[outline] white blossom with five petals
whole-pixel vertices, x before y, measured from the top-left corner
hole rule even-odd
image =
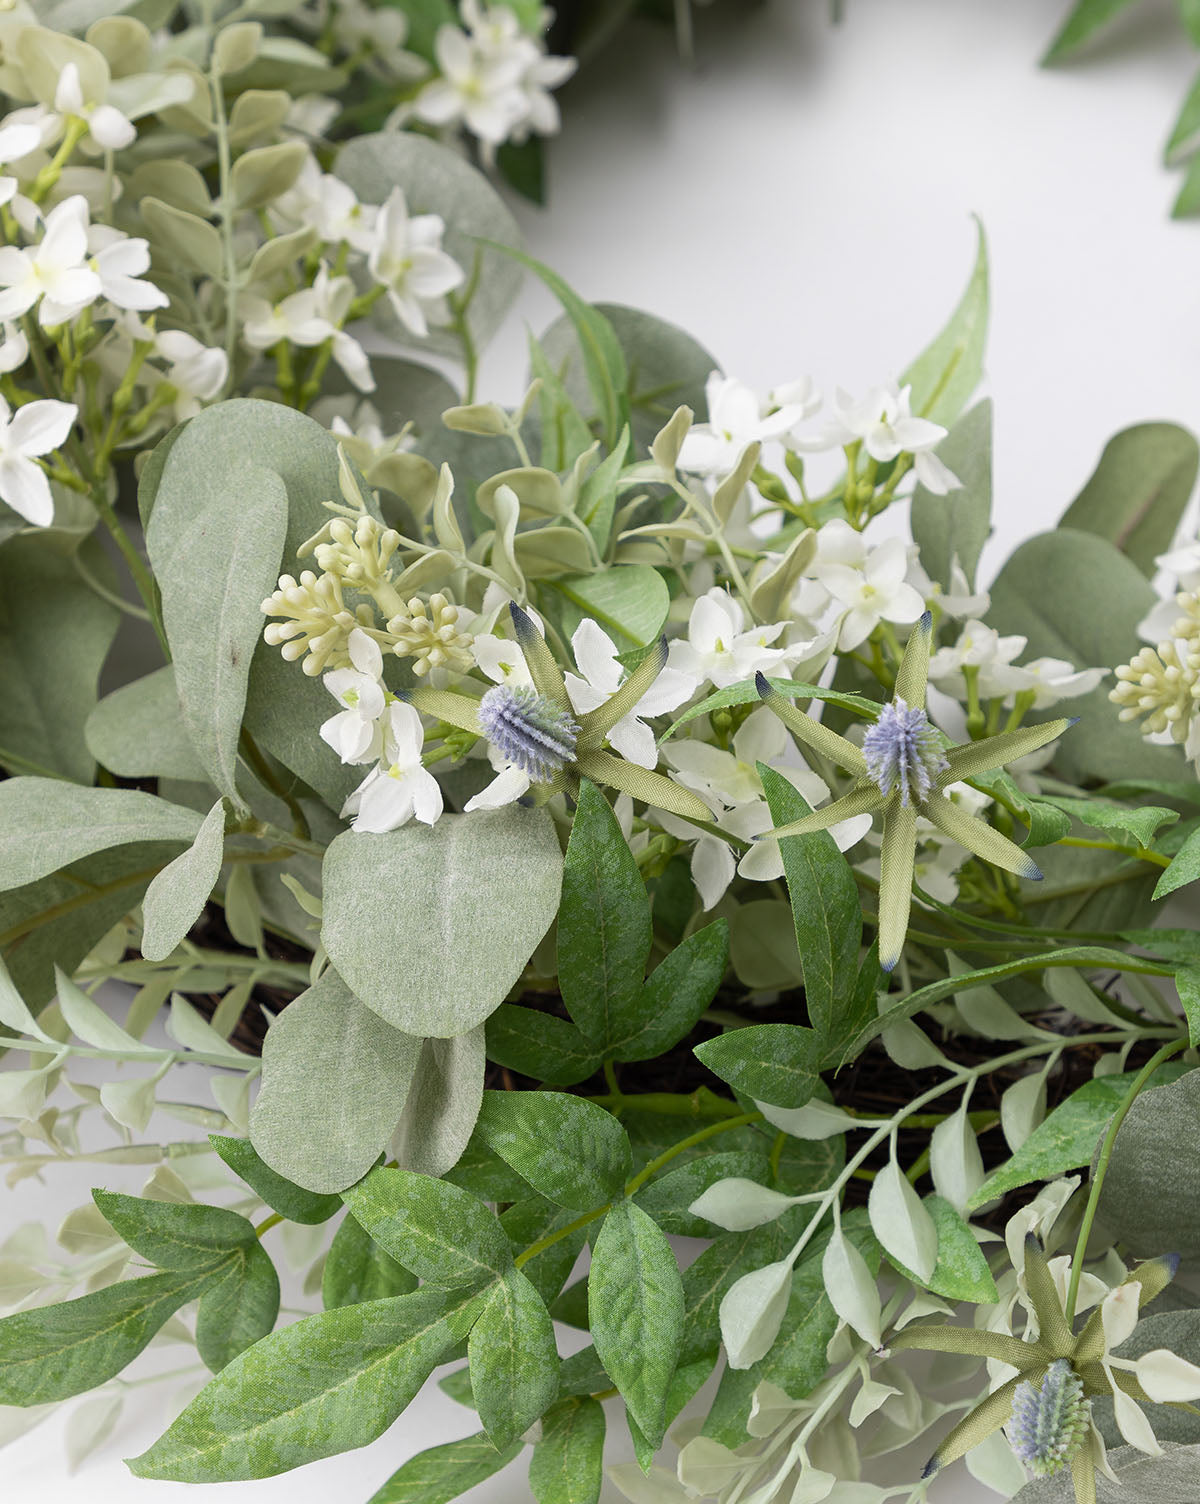
[[[675,710],[691,698],[697,686],[696,677],[668,666],[663,669],[638,704],[608,731],[608,742],[628,761],[649,770],[657,766],[658,752],[653,731],[645,720]],[[564,676],[568,695],[577,714],[585,714],[605,703],[616,691],[625,677],[625,670],[618,660],[616,645],[594,621],[589,618],[582,621],[572,637],[572,649],[579,674],[567,672]]]
[[[53,400],[38,400],[20,407],[14,414],[5,400],[0,396],[0,498],[34,526],[47,526],[53,521],[54,505],[47,476],[36,460],[58,448],[65,442],[77,414],[77,406]]]
[[[343,818],[352,816],[352,829],[359,832],[384,833],[400,827],[413,818],[427,825],[433,825],[442,813],[443,801],[441,789],[436,779],[422,764],[423,729],[419,714],[411,705],[396,701],[386,708],[382,720],[382,758],[357,790],[349,796],[342,809]]]

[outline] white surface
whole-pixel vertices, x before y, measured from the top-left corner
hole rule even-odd
[[[973,257],[972,210],[987,224],[993,259],[993,322],[988,369],[997,408],[997,536],[988,550],[992,569],[1019,538],[1052,522],[1075,494],[1112,431],[1148,417],[1197,421],[1198,228],[1166,220],[1178,180],[1157,167],[1162,142],[1195,65],[1167,0],[1144,2],[1124,30],[1127,50],[1106,49],[1071,70],[1044,73],[1033,66],[1066,5],[1020,0],[848,0],[846,24],[831,31],[824,0],[780,0],[760,11],[748,5],[742,30],[701,13],[701,66],[690,74],[671,58],[669,38],[649,29],[627,39],[574,88],[565,136],[552,151],[551,209],[521,211],[532,249],[589,297],[640,305],[689,328],[730,371],[764,388],[805,372],[853,390],[898,372],[939,327],[960,293]],[[470,1416],[430,1386],[374,1447],[264,1482],[191,1488],[132,1480],[119,1459],[143,1448],[161,1428],[162,1396],[139,1389],[147,1410],[70,1479],[64,1464],[59,1416],[4,1453],[5,1500],[18,1504],[162,1504],[325,1504],[333,1496],[359,1504],[411,1453],[469,1431]],[[0,1228],[37,1216],[51,1226],[98,1180],[84,1165],[2,1194]],[[523,339],[517,327],[485,361],[484,395],[512,395],[523,367]],[[520,1465],[467,1496],[472,1504],[516,1504],[531,1497]],[[996,1497],[957,1475],[932,1492],[944,1504],[978,1504]],[[554,315],[547,296],[532,289],[521,311],[538,330]],[[108,1183],[135,1190],[139,1177],[105,1173]]]

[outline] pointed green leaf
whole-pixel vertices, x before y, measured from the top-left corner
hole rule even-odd
[[[633,1168],[628,1136],[618,1121],[603,1108],[580,1097],[559,1093],[486,1091],[477,1127],[480,1137],[539,1192],[557,1204],[578,1210],[589,1210],[619,1196]]]
[[[341,1197],[333,1194],[320,1195],[304,1189],[280,1175],[264,1162],[248,1139],[209,1134],[209,1141],[220,1157],[270,1208],[291,1222],[310,1225],[326,1221],[341,1209]]]
[[[529,1471],[529,1486],[537,1504],[598,1504],[603,1478],[603,1455],[606,1426],[604,1411],[598,1402],[589,1395],[564,1399],[548,1412],[543,1423],[541,1439],[535,1444]]]
[[[219,877],[223,858],[225,821],[223,800],[217,800],[205,818],[191,846],[153,878],[143,899],[143,934],[141,947],[144,958],[151,961],[165,960],[183,939],[199,917]]]
[[[794,1025],[764,1024],[737,1028],[697,1046],[693,1052],[702,1063],[741,1093],[756,1100],[787,1108],[799,1108],[810,1099],[816,1086],[823,1053],[822,1040],[815,1030]]]
[[[926,349],[906,370],[900,379],[900,386],[910,385],[912,412],[945,426],[954,424],[982,377],[989,311],[989,275],[987,245],[982,224],[978,224],[977,254],[972,274],[962,297],[945,327]]]
[[[483,1432],[428,1449],[411,1458],[369,1499],[368,1504],[450,1504],[463,1493],[488,1480],[515,1459],[523,1449],[520,1440],[499,1452]]]
[[[126,1243],[142,1256],[162,1269],[191,1271],[211,1267],[231,1250],[250,1247],[256,1240],[252,1224],[242,1215],[223,1208],[192,1203],[179,1203],[139,1198],[97,1189],[92,1197],[105,1219]]]
[[[230,1258],[224,1276],[208,1287],[201,1296],[197,1314],[196,1333],[197,1348],[202,1359],[211,1370],[218,1373],[235,1357],[271,1332],[278,1316],[280,1300],[279,1280],[271,1260],[257,1240],[235,1252]]]
[[[534,1424],[557,1396],[559,1361],[551,1318],[538,1292],[526,1277],[514,1267],[489,1290],[482,1312],[471,1330],[468,1347],[472,1392],[484,1428],[498,1449],[509,1446]]]
[[[390,1256],[369,1234],[352,1214],[347,1214],[335,1234],[327,1255],[322,1274],[322,1298],[325,1309],[356,1304],[409,1293],[417,1287],[418,1279]]]

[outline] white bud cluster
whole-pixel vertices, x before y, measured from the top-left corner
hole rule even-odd
[[[1176,599],[1183,613],[1173,625],[1171,636],[1154,647],[1142,648],[1128,663],[1115,669],[1117,684],[1108,696],[1120,708],[1119,719],[1126,723],[1144,717],[1143,734],[1169,733],[1174,741],[1181,744],[1187,740],[1190,723],[1200,701],[1200,595],[1182,592]]]
[[[427,603],[416,596],[409,600],[403,612],[395,614],[387,623],[387,631],[397,639],[392,651],[399,657],[413,657],[413,672],[424,677],[434,668],[451,668],[465,673],[474,663],[471,651],[472,635],[461,631],[458,624],[459,607],[444,594],[436,592]]]
[[[385,529],[371,516],[361,516],[354,525],[341,517],[328,525],[328,540],[317,545],[314,552],[318,567],[354,588],[367,589],[379,584],[386,576],[389,562],[400,544],[400,535],[393,529]]]
[[[264,641],[273,646],[279,646],[286,661],[302,660],[304,673],[315,677],[329,668],[343,667],[349,663],[348,641],[350,632],[357,626],[374,626],[371,608],[365,603],[352,612],[344,603],[340,580],[334,575],[304,571],[298,580],[289,574],[281,576],[276,590],[261,603],[262,613],[286,619],[269,623],[264,630]]]

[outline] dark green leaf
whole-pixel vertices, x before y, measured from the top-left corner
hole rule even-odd
[[[505,1448],[520,1437],[540,1417],[557,1396],[559,1362],[551,1318],[538,1292],[524,1275],[514,1267],[491,1288],[479,1318],[472,1327],[468,1344],[472,1393],[484,1428],[497,1448]]]
[[[514,1004],[502,1004],[486,1021],[487,1056],[496,1063],[550,1085],[560,1086],[573,1085],[588,1078],[601,1066],[601,1055],[587,1040],[576,1025],[557,1016]]]
[[[498,1451],[483,1432],[475,1435],[428,1449],[411,1458],[369,1499],[368,1504],[450,1504],[462,1494],[486,1481],[504,1468],[520,1454],[523,1446],[519,1440],[503,1451]]]
[[[522,143],[507,141],[501,144],[496,154],[497,167],[507,182],[527,199],[540,206],[545,202],[545,157],[543,139],[537,136],[531,136]]]
[[[1181,967],[1175,974],[1175,983],[1188,1025],[1189,1033],[1189,1041],[1193,1048],[1200,1046],[1200,967]]]
[[[606,1424],[603,1410],[596,1400],[587,1396],[564,1399],[547,1414],[543,1424],[541,1440],[535,1445],[529,1469],[530,1489],[537,1504],[596,1504],[600,1494]]]
[[[512,1261],[508,1243],[495,1216],[476,1197],[449,1183],[408,1171],[378,1167],[343,1195],[351,1212],[384,1249],[421,1279],[448,1288],[467,1286],[477,1288],[505,1275]]]
[[[756,1100],[788,1108],[800,1107],[810,1099],[816,1086],[823,1053],[823,1042],[814,1030],[795,1025],[765,1024],[733,1029],[696,1047],[694,1053],[701,1062],[740,1092]]]
[[[576,1219],[576,1213],[561,1208],[539,1196],[528,1196],[527,1191],[525,1198],[508,1207],[499,1219],[514,1253],[523,1252],[552,1233],[560,1233]],[[566,1236],[561,1236],[523,1264],[522,1271],[547,1305],[558,1296],[586,1241],[586,1229],[581,1227]]]
[[[1189,835],[1159,878],[1152,895],[1157,900],[1200,878],[1200,830],[1196,830]]]
[[[616,1118],[602,1108],[579,1097],[559,1093],[487,1091],[476,1130],[487,1144],[543,1195],[562,1206],[584,1211],[604,1204],[620,1194],[631,1172],[631,1152],[628,1137]]]
[[[612,1043],[613,1058],[623,1062],[648,1060],[662,1055],[691,1032],[717,991],[728,964],[728,924],[721,918],[684,939],[663,960],[643,985],[640,1004],[641,1018],[626,1038]]]
[[[412,1292],[417,1286],[417,1278],[395,1260],[372,1238],[352,1214],[348,1213],[336,1232],[326,1257],[322,1275],[322,1299],[326,1309],[348,1306]]]
[[[289,1221],[309,1225],[322,1223],[334,1215],[342,1206],[341,1197],[333,1194],[321,1195],[303,1189],[271,1169],[261,1158],[248,1139],[209,1134],[209,1141],[220,1157],[269,1207]]]
[[[716,1153],[699,1157],[654,1179],[637,1193],[636,1201],[668,1235],[701,1237],[712,1237],[713,1225],[706,1219],[690,1213],[688,1208],[710,1186],[722,1179],[739,1177],[766,1184],[771,1170],[766,1153],[751,1150]]]
[[[1172,165],[1184,163],[1195,154],[1200,144],[1200,77],[1191,86],[1178,115],[1164,151],[1165,161]],[[1200,6],[1193,0],[1183,0],[1189,6],[1200,23]]]
[[[926,1281],[920,1280],[909,1270],[897,1265],[910,1280],[950,1300],[968,1301],[974,1304],[992,1304],[998,1299],[996,1286],[986,1259],[974,1234],[951,1204],[939,1195],[924,1197],[924,1204],[932,1218],[938,1234],[937,1264],[931,1277]]]
[[[235,1357],[273,1330],[279,1312],[280,1296],[279,1280],[271,1260],[256,1240],[232,1254],[223,1277],[208,1287],[201,1296],[197,1314],[196,1341],[200,1357],[213,1372],[219,1372]]]
[[[195,1270],[211,1267],[231,1250],[248,1248],[256,1242],[253,1225],[242,1215],[219,1207],[145,1199],[97,1189],[92,1194],[97,1207],[119,1236],[143,1257],[164,1270]]]
[[[1086,826],[1113,834],[1130,836],[1139,847],[1148,847],[1153,844],[1155,833],[1162,825],[1175,823],[1179,818],[1178,812],[1166,808],[1153,806],[1126,807],[1091,799],[1061,797],[1046,795],[1043,800]]]

